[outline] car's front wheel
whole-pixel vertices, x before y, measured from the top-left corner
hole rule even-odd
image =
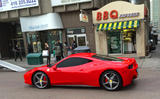
[[[50,82],[48,76],[43,72],[37,72],[33,75],[32,80],[32,84],[36,87],[42,89],[48,88],[50,86]]]
[[[101,76],[100,80],[100,84],[107,90],[112,91],[119,90],[122,86],[122,78],[121,77],[117,72],[113,71],[105,71]]]

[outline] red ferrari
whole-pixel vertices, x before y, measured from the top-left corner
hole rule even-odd
[[[54,85],[86,85],[99,87],[103,87],[107,90],[111,91],[120,89],[120,88],[128,85],[131,84],[132,80],[136,78],[137,78],[138,72],[137,73],[138,64],[137,64],[135,59],[133,58],[124,58],[120,57],[118,58],[107,56],[102,55],[98,55],[94,53],[81,53],[77,54],[74,54],[67,57],[60,61],[55,64],[52,65],[35,68],[29,71],[24,74],[24,79],[26,84],[33,85],[38,88],[43,89],[43,88],[47,88]]]

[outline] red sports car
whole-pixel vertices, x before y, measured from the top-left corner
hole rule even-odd
[[[120,88],[128,85],[131,84],[132,80],[136,78],[137,78],[138,72],[137,73],[138,64],[137,64],[135,59],[133,58],[124,58],[120,57],[118,58],[107,56],[102,55],[98,55],[94,53],[80,53],[78,54],[74,54],[67,57],[60,61],[55,64],[52,65],[35,68],[29,71],[24,74],[24,79],[26,84],[33,85],[38,88],[43,89],[43,88],[47,88],[53,85],[86,85],[99,87],[101,86],[105,88],[107,90],[111,91],[120,89]]]

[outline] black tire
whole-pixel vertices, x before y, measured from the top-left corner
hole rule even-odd
[[[48,77],[44,72],[39,71],[35,73],[34,74],[32,77],[32,84],[36,87],[40,89],[45,89],[50,87],[50,81]]]
[[[100,85],[104,88],[109,91],[114,91],[119,90],[122,86],[122,78],[121,77],[117,72],[109,70],[110,71],[106,71],[102,73],[100,80]]]

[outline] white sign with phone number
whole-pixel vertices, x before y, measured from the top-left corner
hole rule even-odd
[[[52,6],[58,6],[70,4],[80,3],[85,2],[89,2],[93,0],[51,0]]]
[[[11,10],[20,9],[32,7],[39,6],[39,2],[38,1],[40,0],[0,0],[0,12],[8,11]]]

